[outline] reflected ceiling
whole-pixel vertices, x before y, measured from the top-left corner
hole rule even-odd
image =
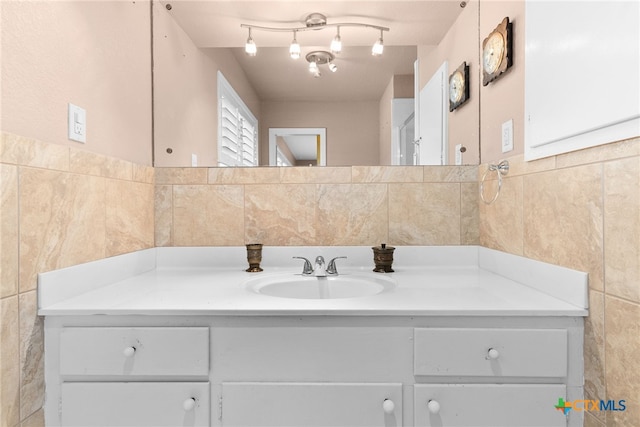
[[[352,0],[334,1],[276,0],[254,1],[232,0],[209,0],[199,1],[176,0],[160,2],[164,5],[171,4],[170,14],[199,48],[231,48],[262,101],[300,101],[304,100],[325,101],[359,100],[366,101],[379,100],[394,74],[413,74],[413,64],[417,55],[416,46],[437,45],[462,10],[459,0],[425,1],[356,1]],[[258,47],[258,54],[254,57],[245,56],[243,48],[249,31],[240,27],[240,23],[277,27],[303,26],[304,17],[313,12],[325,14],[328,22],[362,22],[389,27],[390,31],[384,33],[385,52],[381,57],[372,57],[370,48],[380,34],[376,30],[363,28],[340,28],[344,51],[334,60],[339,69],[335,74],[321,66],[322,77],[316,78],[310,75],[304,55],[311,50],[327,49],[335,33],[333,28],[316,31],[299,32],[297,38],[302,48],[301,59],[293,60],[289,57],[288,48],[293,34],[254,30],[252,35]]]

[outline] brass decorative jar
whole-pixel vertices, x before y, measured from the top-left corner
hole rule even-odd
[[[260,272],[264,270],[260,267],[260,263],[262,258],[262,244],[256,243],[246,244],[247,252],[247,259],[249,264],[249,268],[245,271],[250,272]]]
[[[372,247],[374,256],[374,260],[375,268],[372,270],[375,272],[379,272],[383,273],[394,272],[392,268],[393,258],[393,253],[396,247],[387,246],[384,242],[379,246]]]

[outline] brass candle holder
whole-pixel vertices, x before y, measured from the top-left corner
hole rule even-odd
[[[246,244],[247,252],[247,259],[249,264],[249,268],[245,271],[250,272],[260,272],[264,270],[260,267],[260,263],[262,259],[262,244],[256,243]]]
[[[384,242],[380,246],[372,247],[374,255],[374,259],[375,267],[372,271],[382,273],[395,272],[392,268],[394,247],[387,246]]]

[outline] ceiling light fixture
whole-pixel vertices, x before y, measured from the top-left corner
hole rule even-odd
[[[382,55],[384,48],[383,36],[383,32],[381,30],[380,35],[380,37],[373,46],[372,49],[372,55],[377,56],[378,56]]]
[[[301,52],[301,48],[298,42],[297,43],[296,35],[297,31],[295,29],[293,32],[293,40],[290,46],[289,51],[290,55],[292,59],[298,59],[300,56]]]
[[[313,51],[308,53],[305,57],[309,64],[309,70],[316,78],[321,76],[319,65],[328,64],[330,71],[335,72],[337,71],[337,66],[332,62],[335,58],[335,55],[333,53],[326,51]]]
[[[335,54],[339,54],[342,50],[342,44],[340,34],[340,28],[338,25],[336,35],[332,41],[330,46],[331,52]]]
[[[251,34],[251,28],[249,28],[249,35],[245,45],[245,52],[250,56],[256,56],[257,52],[257,48]]]
[[[255,56],[257,52],[257,48],[251,34],[252,29],[264,31],[279,32],[293,32],[294,36],[293,42],[291,43],[289,52],[292,58],[297,58],[300,54],[300,46],[297,41],[296,37],[297,31],[313,31],[322,30],[326,28],[336,28],[336,34],[331,43],[330,49],[333,55],[341,52],[342,48],[342,43],[340,33],[340,27],[351,27],[370,28],[380,31],[380,37],[376,42],[372,49],[372,54],[378,56],[382,54],[383,50],[383,31],[389,31],[389,28],[371,24],[355,22],[335,23],[328,23],[325,15],[318,13],[312,13],[305,17],[305,26],[281,27],[275,27],[261,26],[249,24],[241,24],[241,28],[247,28],[250,34],[244,50],[251,56]]]

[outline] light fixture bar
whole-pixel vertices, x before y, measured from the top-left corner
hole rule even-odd
[[[344,27],[357,27],[372,28],[381,31],[390,31],[389,27],[384,27],[370,24],[358,23],[329,23],[311,27],[271,27],[261,26],[249,24],[241,24],[242,28],[254,29],[258,30],[274,32],[281,32],[304,31],[315,31],[320,30],[325,28]]]
[[[265,31],[278,32],[305,31],[314,31],[329,28],[338,27],[338,37],[339,35],[339,27],[358,27],[371,28],[382,31],[389,31],[389,28],[371,24],[355,22],[335,23],[328,23],[326,16],[320,13],[310,13],[305,19],[305,26],[299,27],[272,27],[247,24],[241,24],[242,28],[256,29]]]

